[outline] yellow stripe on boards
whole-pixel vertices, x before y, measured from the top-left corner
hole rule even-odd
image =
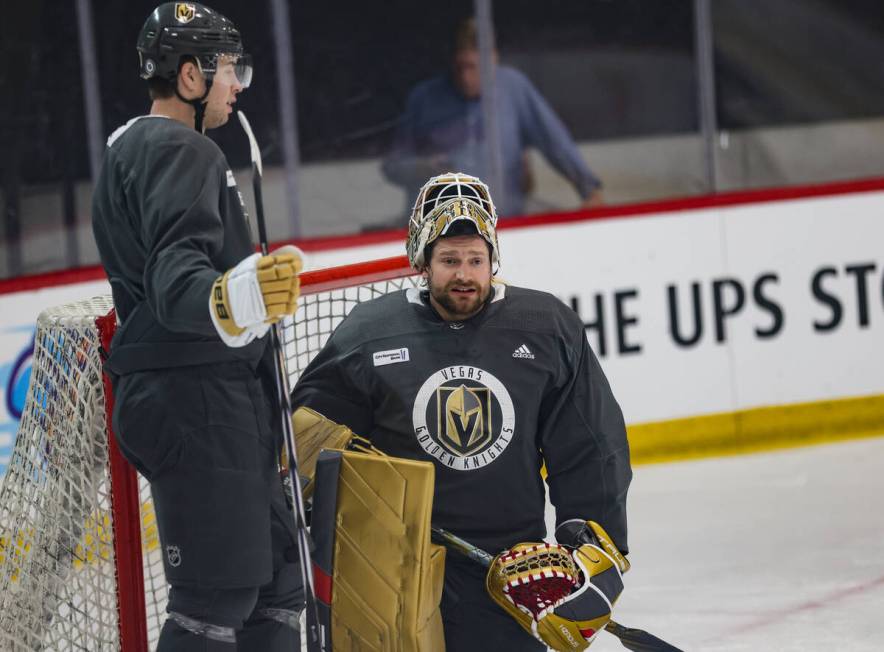
[[[633,464],[653,463],[756,452],[867,437],[884,436],[884,395],[863,397],[764,407],[650,423],[629,425],[627,429]]]
[[[884,436],[884,395],[861,397],[757,408],[657,422],[631,425],[627,427],[632,463],[636,465],[757,452],[853,439]],[[108,513],[102,511],[87,518],[72,560],[75,569],[82,564],[111,558],[110,520]],[[0,564],[13,560],[11,580],[18,580],[20,567],[30,556],[34,531],[26,526],[13,536],[0,536]],[[159,542],[152,502],[147,500],[142,506],[142,537],[143,553],[157,550]],[[546,478],[545,465],[540,473]]]
[[[664,421],[627,425],[632,465],[637,465],[758,452],[845,440],[884,436],[884,395],[871,396],[754,408],[732,412],[697,416]],[[547,477],[545,464],[541,469],[542,478]]]

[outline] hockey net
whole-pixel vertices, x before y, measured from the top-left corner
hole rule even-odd
[[[47,309],[38,317],[29,389],[10,461],[0,489],[0,650],[32,650],[142,651],[155,648],[164,617],[167,589],[148,485],[120,456],[108,424],[112,402],[102,372],[102,346],[106,350],[115,326],[110,296]],[[288,375],[292,385],[341,320],[360,302],[418,284],[404,256],[302,274],[302,296],[296,316],[284,324],[283,335]]]

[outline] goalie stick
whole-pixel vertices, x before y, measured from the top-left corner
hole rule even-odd
[[[278,402],[288,460],[289,488],[293,505],[301,572],[306,602],[307,646],[308,652],[325,652],[327,648],[327,638],[319,623],[307,524],[301,484],[298,473],[296,444],[292,427],[292,409],[290,401],[290,390],[285,366],[280,325],[276,323],[272,326],[270,333],[275,362],[274,373],[278,396]],[[263,255],[268,255],[268,239],[263,205],[262,186],[263,166],[259,147],[248,120],[242,111],[237,111],[238,118],[249,141],[257,224],[261,251]]]
[[[605,626],[605,630],[617,637],[623,646],[634,652],[682,652],[682,651],[643,630],[626,627],[611,620]],[[433,527],[432,532],[436,540],[451,549],[463,555],[486,568],[490,567],[494,558],[491,554],[451,533],[440,528]]]

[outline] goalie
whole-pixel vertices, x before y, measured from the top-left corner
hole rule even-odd
[[[589,518],[601,525],[615,549],[627,554],[626,493],[632,476],[623,416],[576,313],[550,294],[501,284],[493,277],[499,262],[495,208],[486,185],[476,178],[454,172],[431,178],[421,189],[412,212],[406,246],[412,266],[422,275],[425,286],[391,294],[356,306],[302,375],[292,395],[293,406],[306,406],[368,438],[373,445],[390,455],[435,463],[434,525],[458,534],[486,550],[500,551],[526,541],[541,541],[545,535],[545,497],[541,467],[546,464],[550,498],[556,509],[557,537],[570,546],[595,538],[586,524]],[[457,555],[447,555],[441,611],[448,651],[545,650],[545,646],[494,602],[485,591],[485,570]]]

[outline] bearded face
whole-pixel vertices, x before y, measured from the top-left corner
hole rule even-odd
[[[431,303],[443,319],[450,321],[461,321],[469,318],[481,310],[491,291],[492,270],[487,244],[480,235],[463,235],[438,239],[437,245],[433,248],[431,260],[423,272],[429,288]]]

